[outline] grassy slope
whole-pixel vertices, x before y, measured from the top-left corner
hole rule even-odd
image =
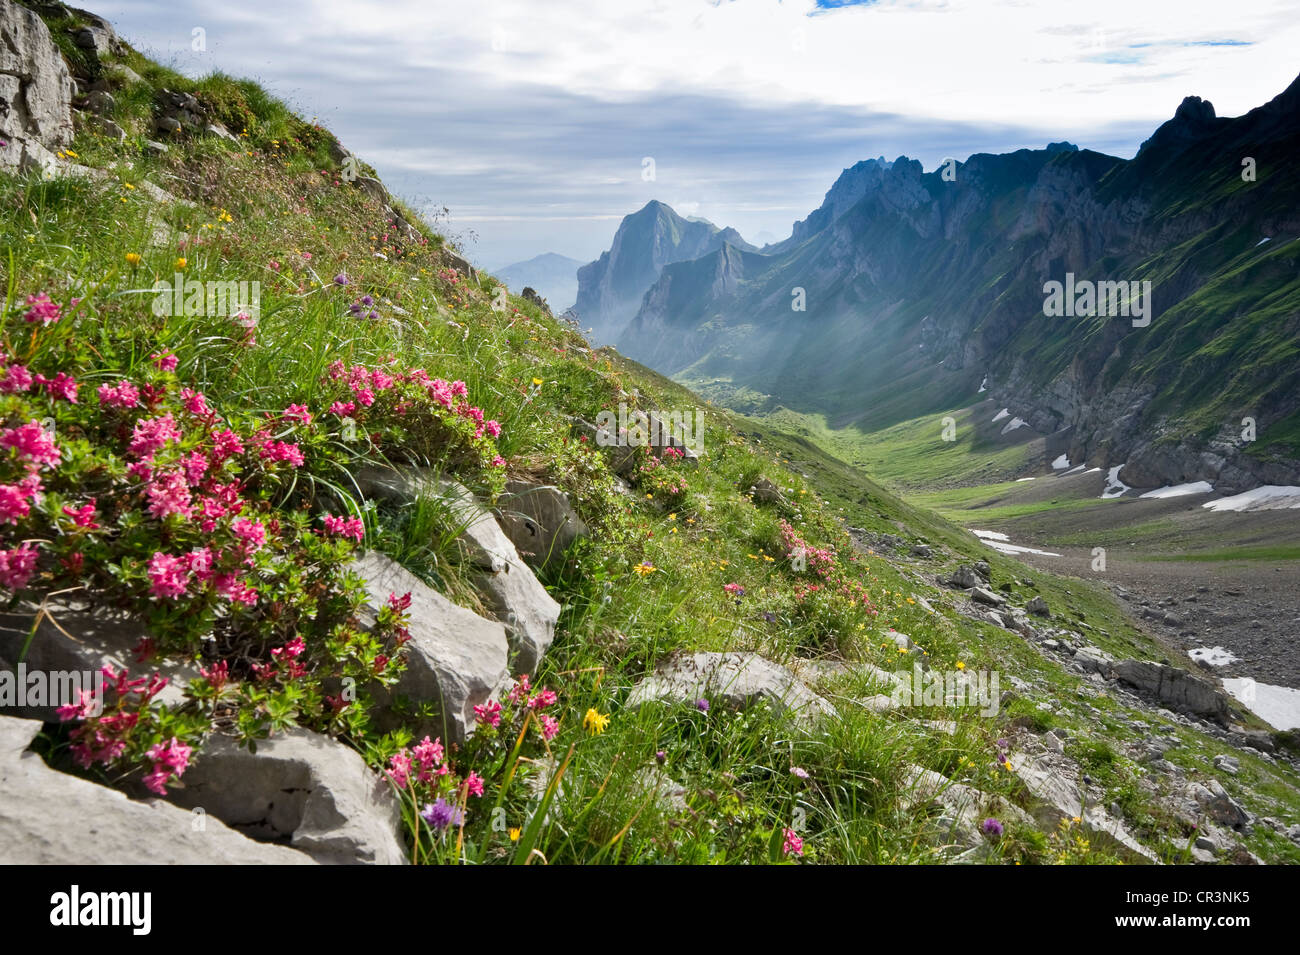
[[[1078,753],[1121,802],[1134,825],[1171,860],[1179,858],[1188,834],[1151,808],[1136,789],[1136,767],[1111,753],[1105,740],[1126,732],[1115,706],[1006,631],[954,615],[949,599],[917,577],[915,568],[871,555],[856,559],[841,522],[928,541],[943,555],[932,568],[981,555],[1018,597],[1042,592],[1059,612],[1085,616],[1098,642],[1117,653],[1159,654],[1101,591],[1052,578],[992,554],[935,514],[907,505],[809,442],[709,408],[704,461],[685,475],[687,494],[669,496],[644,480],[630,499],[608,497],[608,475],[583,471],[564,415],[592,416],[637,391],[662,407],[688,409],[700,404],[689,392],[616,355],[589,351],[573,330],[514,298],[504,314],[491,309],[491,277],[469,287],[441,276],[436,234],[425,244],[399,244],[387,236],[379,208],[337,178],[326,136],[253,88],[219,76],[193,83],[132,55],[128,62],[152,84],[194,91],[246,140],[243,150],[211,138],[175,142],[163,158],[142,156],[150,96],[144,89],[119,90],[117,119],[131,135],[122,146],[83,130],[72,149],[78,161],[111,171],[104,182],[0,177],[0,237],[9,304],[36,290],[83,298],[79,331],[96,339],[102,359],[83,379],[136,374],[156,349],[173,349],[179,374],[225,414],[315,404],[321,374],[331,360],[379,362],[386,355],[468,383],[471,399],[503,424],[501,448],[514,474],[542,476],[566,488],[596,533],[570,560],[548,572],[546,583],[564,607],[558,638],[537,679],[560,691],[561,732],[549,746],[556,760],[571,752],[553,821],[526,839],[551,861],[764,861],[772,857],[772,834],[798,822],[808,859],[830,862],[919,862],[940,858],[924,807],[907,808],[902,771],[916,762],[1010,799],[1021,798],[1012,779],[995,764],[996,740],[1015,726],[1071,725],[1087,746]],[[994,721],[959,708],[879,715],[847,701],[868,689],[855,677],[829,687],[845,714],[817,735],[801,733],[761,709],[740,715],[688,706],[623,709],[626,691],[666,654],[683,648],[756,649],[777,660],[831,654],[894,666],[890,627],[910,634],[939,668],[998,669],[1030,685]],[[263,301],[256,348],[238,348],[228,318],[154,318],[143,291],[155,277],[170,278],[181,254],[190,278],[262,280]],[[382,512],[367,514],[368,544],[387,550],[459,602],[477,602],[444,521]],[[847,574],[866,588],[877,614],[839,602],[816,607],[796,599],[794,587],[806,581],[789,566],[777,524],[784,517],[814,545],[834,547]],[[664,771],[685,789],[689,812],[665,810],[650,802],[636,778],[662,751]],[[466,837],[489,859],[518,858],[519,846],[478,811],[467,822]],[[540,816],[523,783],[533,773],[526,765],[515,781],[489,777],[512,826]],[[1043,834],[1011,826],[1002,848],[1007,860],[1050,861],[1059,858]],[[1297,801],[1294,775],[1246,757],[1241,782],[1264,781],[1288,807]],[[786,489],[784,504],[757,506],[745,492],[764,473]],[[146,177],[198,203],[156,206],[142,195]],[[357,320],[345,306],[364,291],[377,298],[380,321]],[[393,749],[393,739],[349,740],[376,762]],[[592,707],[612,718],[603,735],[583,733],[583,713]],[[1269,858],[1295,858],[1293,846],[1262,844],[1252,843]],[[916,717],[952,718],[957,734],[938,733]],[[1223,748],[1188,733],[1197,760]],[[330,287],[330,276],[345,269],[352,280],[347,293]],[[346,490],[344,474],[308,475]],[[941,613],[923,611],[911,595],[926,594]],[[741,602],[722,591],[731,581],[746,587]],[[792,765],[809,771],[807,783],[789,773]],[[1105,713],[1099,729],[1088,705]],[[736,432],[761,433],[759,445]]]

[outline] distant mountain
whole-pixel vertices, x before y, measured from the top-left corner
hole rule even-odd
[[[1045,149],[972,156],[947,177],[907,158],[866,160],[844,171],[817,210],[794,226],[792,237],[758,251],[716,247],[693,259],[666,264],[617,344],[622,351],[720,401],[740,392],[774,407],[825,414],[833,425],[875,429],[970,402],[987,376],[987,393],[1068,449],[1069,460],[1125,465],[1124,482],[1141,488],[1209,479],[1223,488],[1300,483],[1300,165],[1300,84],[1299,80],[1269,103],[1233,119],[1217,117],[1210,103],[1189,96],[1129,161],[1057,142]],[[1046,283],[1072,281],[1151,283],[1149,325],[1100,314],[1050,317],[1045,308]],[[1246,417],[1255,419],[1257,441],[1241,439]]]
[[[561,314],[575,302],[578,288],[577,270],[583,263],[579,260],[554,253],[544,253],[522,262],[518,262],[495,271],[495,276],[505,283],[513,294],[520,294],[525,287],[531,287],[546,300],[556,315]]]
[[[651,201],[640,210],[624,218],[616,232],[610,249],[578,271],[578,290],[575,308],[583,328],[592,328],[592,340],[604,344],[615,342],[626,324],[637,312],[645,293],[655,282],[666,265],[699,257],[727,245],[740,250],[757,251],[732,228],[720,228],[707,220],[682,217],[663,202]]]

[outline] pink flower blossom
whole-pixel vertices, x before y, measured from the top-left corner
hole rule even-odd
[[[541,715],[539,718],[544,739],[548,741],[552,739],[558,734],[559,728],[559,723],[557,719],[546,715]]]
[[[218,466],[226,459],[243,453],[245,449],[241,440],[236,433],[228,428],[212,433],[213,447],[211,454],[213,465]]]
[[[305,651],[305,642],[301,636],[296,636],[283,646],[271,650],[272,657],[278,660],[282,658],[288,660],[295,659]]]
[[[192,486],[197,486],[201,482],[209,467],[209,463],[202,453],[195,451],[181,459],[181,465],[188,483]]]
[[[97,392],[101,405],[110,408],[116,407],[126,409],[136,407],[139,403],[139,389],[129,381],[124,379],[115,385],[105,384],[100,385]]]
[[[155,519],[162,520],[173,513],[189,520],[193,511],[189,487],[185,477],[181,472],[170,471],[157,476],[146,488],[146,494],[150,502],[147,510]]]
[[[298,445],[292,443],[279,441],[269,441],[261,448],[260,457],[265,460],[287,462],[296,467],[302,466],[305,460]]]
[[[332,414],[342,417],[349,417],[355,412],[356,408],[355,402],[343,402],[335,401],[328,410]]]
[[[58,372],[54,378],[50,379],[39,374],[35,375],[35,384],[45,388],[50,397],[67,401],[73,404],[77,404],[78,390],[79,386],[71,376],[63,372]]]
[[[154,353],[149,356],[160,370],[164,372],[171,372],[175,370],[178,364],[178,359],[174,354],[169,351],[162,353]]]
[[[327,532],[355,540],[359,542],[364,539],[364,524],[360,518],[343,518],[330,515],[323,515],[323,521]]]
[[[4,379],[0,379],[0,393],[12,394],[23,393],[29,390],[35,380],[33,376],[25,366],[18,364],[7,366]]]
[[[412,769],[411,759],[405,750],[390,756],[390,767],[387,773],[398,788],[406,788],[409,784],[409,775]]]
[[[502,706],[500,702],[493,700],[486,704],[473,706],[477,722],[495,727],[500,726],[501,718]]]
[[[174,736],[168,742],[156,744],[147,753],[148,758],[154,762],[153,771],[146,775],[144,782],[147,788],[159,795],[166,795],[165,783],[173,775],[179,778],[188,766],[192,749]]]
[[[86,529],[97,529],[101,526],[95,522],[96,502],[92,497],[88,503],[79,508],[75,509],[67,505],[62,508],[63,514],[71,518],[74,526]]]
[[[0,549],[0,587],[15,592],[25,588],[36,569],[38,553],[29,543],[24,542],[17,547],[10,549]]]
[[[304,425],[309,425],[314,418],[305,405],[297,404],[291,404],[283,412],[284,417],[298,422]]]
[[[0,523],[16,523],[30,513],[29,499],[40,491],[40,481],[34,476],[30,476],[16,485],[0,485]]]
[[[527,706],[532,709],[541,709],[554,704],[557,700],[557,695],[554,691],[543,688],[527,702]]]
[[[238,518],[231,523],[231,531],[240,539],[246,555],[255,553],[265,545],[267,538],[266,526],[257,521],[245,518]]]
[[[48,326],[59,321],[61,317],[61,306],[51,301],[44,292],[37,295],[29,295],[25,301],[29,308],[24,315],[24,321],[31,323],[39,322],[44,326]]]
[[[208,419],[214,416],[215,412],[207,405],[205,394],[189,388],[182,388],[181,394],[183,403],[187,412],[197,417]]]
[[[796,833],[793,829],[786,828],[783,834],[783,851],[786,856],[792,855],[801,856],[803,852],[803,841]]]
[[[235,573],[217,574],[213,580],[213,588],[220,596],[233,602],[251,606],[256,604],[258,597],[257,591],[239,579]]]
[[[185,559],[157,551],[151,558],[147,566],[147,572],[151,582],[151,594],[156,597],[176,598],[186,594],[188,587],[188,567]]]
[[[136,422],[128,450],[130,454],[145,461],[152,461],[154,455],[169,443],[181,441],[182,435],[171,413],[169,412],[162,416],[150,419],[142,419]]]
[[[468,793],[477,797],[482,797],[484,794],[484,780],[479,776],[475,772],[471,771],[465,781]]]
[[[0,446],[12,448],[34,465],[56,466],[61,458],[61,453],[52,435],[45,431],[40,422],[31,421],[16,428],[7,428],[0,432]]]
[[[499,437],[501,433],[501,425],[495,420],[489,420],[484,424],[484,428],[488,434],[495,438]]]

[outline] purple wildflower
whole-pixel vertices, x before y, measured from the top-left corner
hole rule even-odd
[[[425,807],[419,815],[436,831],[440,832],[451,826],[459,826],[463,820],[463,814],[459,808],[440,797],[432,804]]]
[[[1004,830],[1002,825],[996,818],[986,818],[981,825],[981,831],[986,835],[995,838],[1000,838]]]

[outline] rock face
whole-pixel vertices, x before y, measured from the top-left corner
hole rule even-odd
[[[935,820],[934,831],[940,840],[960,848],[971,849],[986,844],[979,828],[984,818],[993,817],[1003,822],[1014,821],[1023,825],[1033,825],[1033,820],[1027,813],[1005,800],[961,783],[956,783],[939,773],[914,764],[906,767],[902,783],[903,805],[909,809],[932,803],[940,807],[940,816]]]
[[[386,729],[401,721],[391,708],[398,696],[434,706],[440,715],[414,722],[415,733],[440,735],[446,743],[461,743],[474,728],[473,706],[486,703],[507,680],[508,643],[504,627],[452,603],[386,556],[372,550],[351,565],[366,583],[368,599],[363,622],[370,625],[390,594],[411,594],[410,621],[411,640],[406,644],[408,664],[395,688],[376,688],[380,707],[376,722]]]
[[[56,161],[53,152],[71,143],[73,135],[71,104],[74,86],[70,73],[45,24],[36,13],[9,0],[0,0],[0,142],[0,168],[29,170],[46,168]]]
[[[1155,854],[1140,843],[1115,819],[1099,806],[1084,806],[1084,798],[1074,777],[1078,768],[1062,755],[1045,753],[1037,756],[1017,752],[1010,757],[1015,772],[1031,795],[1029,812],[1044,830],[1051,831],[1063,821],[1078,818],[1089,832],[1089,838],[1134,862],[1157,862]]]
[[[35,753],[25,751],[42,727],[39,722],[0,716],[0,856],[7,864],[69,864],[282,865],[313,864],[312,857],[289,848],[254,841],[215,819],[197,815],[159,800],[136,802],[119,792],[52,769]]]
[[[1200,716],[1210,717],[1221,721],[1226,720],[1230,708],[1225,695],[1214,685],[1183,670],[1150,661],[1123,660],[1113,663],[1111,670],[1118,679],[1162,701]]]
[[[255,754],[225,736],[209,740],[183,778],[184,786],[171,791],[171,801],[189,810],[198,808],[248,836],[265,841],[285,841],[323,863],[348,864],[401,864],[407,861],[400,834],[402,825],[400,806],[387,781],[369,769],[359,754],[333,739],[303,730],[295,730],[259,743]]]
[[[466,488],[453,482],[439,480],[433,473],[423,469],[397,471],[368,466],[353,475],[357,485],[366,496],[409,506],[422,496],[435,497],[445,503],[467,560],[477,569],[475,583],[496,617],[506,624],[512,655],[511,672],[534,672],[553,640],[560,607],[521,559],[517,549],[498,524],[477,502]]]
[[[651,676],[635,687],[628,699],[627,707],[635,708],[648,701],[692,702],[705,697],[737,709],[762,701],[806,724],[835,712],[831,704],[810,690],[787,669],[751,653],[733,652],[726,653],[701,652],[671,658],[660,664]]]
[[[51,602],[37,624],[38,608],[32,604],[21,604],[12,612],[0,614],[0,670],[16,672],[18,659],[26,645],[26,655],[23,659],[27,672],[42,671],[46,673],[80,674],[87,680],[107,665],[136,672],[152,672],[153,666],[136,662],[135,649],[148,634],[140,619],[116,610]],[[160,702],[175,705],[184,701],[183,690],[190,680],[199,676],[196,666],[167,660],[163,673],[170,681],[157,698]],[[0,708],[1,713],[57,722],[56,704],[52,701],[42,705]]]
[[[556,487],[511,480],[500,500],[502,511],[501,525],[506,535],[526,561],[535,568],[545,566],[550,560],[559,558],[575,540],[588,534],[588,529],[576,512],[565,494]]]

